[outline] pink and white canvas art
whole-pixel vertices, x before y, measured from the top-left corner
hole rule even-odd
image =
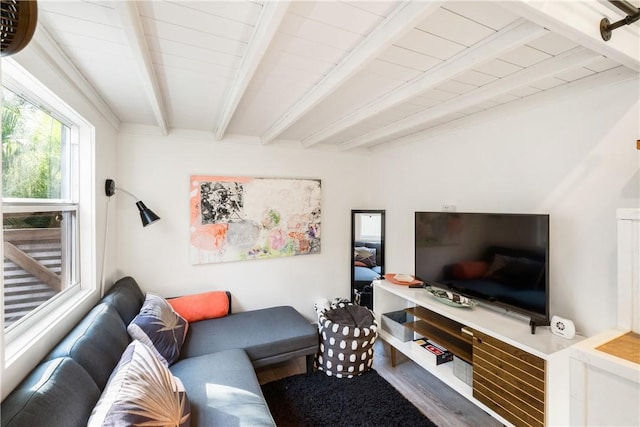
[[[192,264],[215,263],[320,253],[321,197],[321,180],[314,179],[261,178],[194,175],[191,179],[190,190],[191,227],[190,254]]]

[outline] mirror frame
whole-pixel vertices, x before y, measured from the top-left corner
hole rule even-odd
[[[356,214],[381,214],[380,246],[381,276],[383,276],[385,272],[385,210],[364,209],[362,210],[351,210],[351,242],[350,250],[351,256],[350,271],[351,283],[350,300],[355,303],[355,271],[354,267],[355,257],[353,249],[356,241],[355,236],[355,222]]]

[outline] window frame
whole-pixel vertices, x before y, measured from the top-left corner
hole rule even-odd
[[[12,58],[3,61],[2,74],[2,84],[15,93],[37,106],[69,128],[68,160],[74,170],[70,172],[67,191],[62,193],[64,199],[0,199],[2,216],[6,212],[33,211],[34,207],[40,211],[63,210],[72,214],[74,224],[66,231],[72,233],[63,237],[63,244],[71,244],[66,262],[76,261],[69,283],[69,288],[53,297],[4,330],[4,314],[0,322],[2,326],[4,355],[0,360],[4,359],[3,370],[7,369],[31,348],[41,346],[38,340],[79,314],[76,310],[85,305],[86,300],[97,294],[95,251],[96,240],[95,223],[95,128],[61,98],[41,83]]]

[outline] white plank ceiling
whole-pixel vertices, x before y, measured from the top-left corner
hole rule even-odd
[[[480,1],[179,1],[39,1],[38,41],[44,38],[57,47],[87,83],[118,126],[149,130],[164,135],[180,130],[210,132],[213,140],[241,134],[264,144],[295,140],[303,148],[321,147],[339,150],[375,147],[422,135],[425,131],[447,127],[489,110],[528,101],[553,102],[554,96],[565,96],[573,91],[637,77],[640,67],[639,23],[615,30],[611,42],[600,40],[598,22],[605,15],[613,22],[625,16],[609,4],[593,1],[500,2]]]

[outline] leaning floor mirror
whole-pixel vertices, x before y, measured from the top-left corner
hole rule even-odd
[[[385,210],[352,210],[351,229],[351,300],[373,309],[373,296],[372,281],[384,275],[385,249]]]

